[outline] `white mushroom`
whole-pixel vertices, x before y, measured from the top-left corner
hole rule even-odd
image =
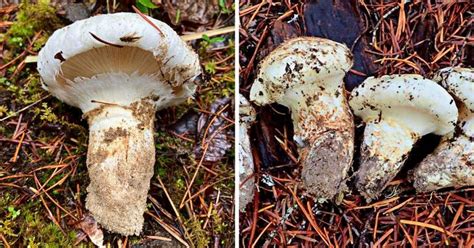
[[[474,70],[471,68],[446,68],[439,71],[434,80],[440,82],[445,89],[455,97],[459,104],[459,120],[457,124],[459,132],[456,132],[454,137],[448,136],[443,139],[441,143],[432,154],[428,155],[414,170],[414,186],[418,192],[426,192],[448,187],[458,187],[474,185]]]
[[[352,56],[349,49],[344,45],[327,39],[311,37],[301,37],[287,41],[269,54],[260,64],[260,70],[250,92],[250,100],[259,105],[269,104],[276,102],[290,108],[294,127],[294,139],[299,147],[299,155],[302,168],[302,178],[304,185],[308,192],[319,200],[331,199],[346,188],[345,182],[349,168],[352,162],[354,129],[353,119],[344,94],[344,85],[343,78],[352,65]]]
[[[350,105],[355,115],[360,117],[366,123],[363,142],[361,146],[361,162],[360,167],[356,174],[356,186],[363,196],[369,200],[376,198],[399,171],[407,158],[415,142],[425,135],[431,133],[443,135],[453,131],[458,116],[456,106],[452,97],[440,86],[434,82],[417,75],[407,74],[403,75],[383,76],[379,78],[368,78],[351,93]]]
[[[238,163],[239,167],[240,188],[239,193],[239,201],[240,211],[243,211],[248,203],[252,202],[254,194],[255,183],[254,170],[254,162],[251,147],[249,132],[250,127],[256,118],[256,113],[254,109],[244,96],[240,94],[239,97],[240,106],[239,109],[239,135],[239,159]]]
[[[102,15],[79,21],[54,32],[39,54],[38,69],[44,81],[44,88],[66,103],[81,109],[90,126],[90,130],[87,163],[90,179],[86,201],[86,206],[101,225],[111,231],[126,235],[139,234],[142,228],[148,190],[153,171],[155,156],[153,123],[156,110],[181,103],[193,94],[196,86],[193,81],[201,72],[197,54],[192,51],[168,25],[148,17],[155,27],[138,15],[131,13],[117,13],[119,14]]]

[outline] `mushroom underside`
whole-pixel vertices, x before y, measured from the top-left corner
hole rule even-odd
[[[65,83],[65,79],[73,80],[77,77],[81,77],[90,78],[95,75],[104,73],[121,72],[128,74],[136,72],[140,75],[146,74],[151,75],[158,74],[160,71],[160,67],[161,61],[157,60],[152,52],[144,50],[138,47],[128,46],[121,47],[109,46],[101,46],[103,47],[93,48],[85,52],[76,55],[70,58],[65,58],[61,65],[61,71],[57,76],[56,80],[60,83]]]
[[[121,47],[105,46],[99,48],[95,48],[64,60],[56,77],[57,82],[50,85],[45,84],[46,88],[63,101],[70,105],[81,108],[84,113],[100,107],[104,104],[127,106],[133,102],[146,98],[155,101],[156,106],[160,109],[181,103],[195,91],[191,80],[182,85],[174,86],[174,75],[179,73],[179,68],[168,68],[162,65],[166,63],[155,57],[153,53],[136,47]]]

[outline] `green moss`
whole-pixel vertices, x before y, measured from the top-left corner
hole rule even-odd
[[[225,73],[221,73],[217,71],[217,67],[216,62],[213,57],[202,56],[202,61],[204,65],[204,69],[206,73],[213,77],[213,80],[208,81],[203,88],[211,89],[201,93],[200,98],[202,102],[210,104],[219,98],[226,97],[233,97],[235,94],[235,74],[234,70]],[[227,56],[233,56],[232,52],[234,51],[233,44],[234,46],[234,42],[231,38],[225,41],[228,43],[229,47],[226,51]],[[201,43],[200,49],[206,50],[212,44],[208,41],[204,40]],[[204,50],[202,54],[205,54]]]
[[[202,229],[202,222],[196,219],[194,220],[188,220],[185,224],[185,225],[189,232],[191,237],[190,237],[193,244],[198,248],[202,248],[207,247],[210,242],[210,236],[206,231]]]
[[[0,78],[0,87],[5,89],[7,91],[13,96],[11,100],[18,105],[23,106],[30,104],[39,100],[44,95],[44,91],[41,87],[41,84],[38,73],[33,73],[27,68],[24,73],[28,76],[22,81],[25,83],[12,83],[14,82],[5,78]]]
[[[16,195],[13,195],[7,192],[0,197],[0,233],[4,236],[11,246],[16,247],[49,247],[53,248],[58,247],[72,247],[76,235],[74,231],[70,231],[63,234],[59,227],[46,218],[42,211],[44,211],[38,201],[33,201],[23,204],[19,207],[15,206]]]
[[[48,106],[49,105],[45,102],[44,102],[40,105],[43,107],[39,110],[41,114],[40,117],[41,120],[44,120],[51,123],[56,123],[58,122],[58,118],[53,112],[52,108]]]
[[[155,163],[155,175],[159,175],[163,181],[164,184],[167,185],[171,198],[175,204],[179,204],[186,190],[185,175],[186,175],[181,164],[177,164],[177,161],[182,161],[187,164],[197,164],[193,158],[189,153],[193,150],[193,143],[182,139],[170,133],[163,130],[158,130],[155,134],[156,162]],[[176,109],[178,116],[185,112],[181,111],[178,107]],[[202,180],[199,174],[195,181]]]
[[[204,67],[206,72],[210,74],[210,75],[214,75],[216,72],[216,65],[215,61],[210,61],[206,63]]]
[[[228,226],[222,219],[215,208],[214,208],[211,213],[212,218],[213,222],[213,231],[218,235],[222,234],[227,230],[227,226]]]
[[[8,108],[4,105],[0,105],[0,117],[2,117],[6,115],[8,111]]]
[[[32,38],[38,31],[44,31],[45,35],[38,39],[32,47],[37,51],[45,43],[47,36],[57,29],[62,26],[62,25],[59,19],[56,15],[56,10],[47,3],[43,1],[40,1],[36,4],[28,3],[28,1],[24,1],[21,5],[16,17],[16,20],[7,32],[4,38],[11,49],[19,49],[24,48],[28,40]]]

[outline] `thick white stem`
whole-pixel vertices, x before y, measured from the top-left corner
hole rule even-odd
[[[144,219],[143,215],[146,208],[146,201],[155,160],[155,153],[153,133],[154,106],[148,102],[142,101],[131,104],[130,107],[106,106],[86,113],[90,127],[89,143],[87,161],[90,183],[87,188],[88,194],[86,200],[86,206],[100,224],[108,230],[125,235],[137,235],[141,232]]]
[[[460,187],[474,185],[474,114],[470,113],[464,115],[460,122],[462,133],[453,139],[445,138],[432,154],[428,155],[414,170],[414,186],[418,192],[425,192],[434,191],[442,188],[451,187]]]
[[[246,99],[243,95],[239,95],[240,108],[239,111],[239,153],[239,162],[238,160],[239,168],[239,180],[240,178],[239,197],[240,211],[244,211],[246,207],[253,199],[255,190],[254,163],[250,140],[249,130],[256,117],[256,113],[252,106]]]
[[[294,140],[299,146],[299,154],[302,167],[301,177],[307,192],[319,200],[333,199],[343,193],[347,188],[345,183],[349,169],[352,163],[354,144],[354,125],[352,120],[352,116],[345,99],[342,95],[342,88],[338,88],[339,94],[332,91],[326,92],[313,97],[304,102],[306,107],[305,108],[293,109],[293,118],[299,121],[294,123],[295,131]]]
[[[254,196],[255,180],[254,175],[254,164],[253,157],[251,149],[250,138],[248,133],[249,126],[245,123],[240,123],[239,130],[240,128],[239,151],[239,175],[241,184],[239,188],[239,195],[240,211],[243,211],[248,203],[252,201]]]
[[[450,140],[444,140],[438,147],[435,152],[422,161],[414,171],[414,186],[418,192],[425,192],[434,191],[442,188],[451,187],[460,187],[474,185],[474,144],[466,135],[461,135],[451,142]]]
[[[421,135],[395,121],[388,119],[368,122],[365,128],[364,135],[364,140],[361,147],[361,162],[360,167],[356,175],[356,186],[362,195],[368,200],[374,199],[379,196],[386,186],[397,174],[406,160],[415,142],[419,139]]]

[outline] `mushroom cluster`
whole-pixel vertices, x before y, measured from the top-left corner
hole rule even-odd
[[[429,133],[445,137],[438,148],[416,167],[413,174],[415,188],[421,192],[436,190],[445,187],[474,185],[474,73],[472,69],[448,68],[441,70],[433,80],[414,74],[388,75],[377,78],[370,77],[352,91],[347,104],[344,94],[343,77],[352,65],[352,57],[349,50],[343,45],[326,39],[311,37],[301,37],[289,40],[272,51],[259,65],[259,71],[250,91],[250,100],[257,105],[277,103],[290,108],[294,129],[294,141],[298,145],[299,161],[302,167],[301,176],[306,192],[318,199],[333,199],[345,190],[348,171],[352,163],[354,144],[354,124],[352,112],[365,123],[364,135],[360,154],[360,167],[354,174],[356,189],[369,201],[378,197],[403,166],[416,142]]]
[[[87,161],[90,183],[87,189],[86,207],[100,224],[108,230],[125,235],[136,235],[141,232],[144,219],[143,214],[146,209],[146,201],[155,161],[154,127],[155,111],[182,103],[194,93],[196,87],[194,80],[201,72],[198,56],[169,26],[157,20],[131,13],[118,13],[96,16],[82,20],[55,31],[39,54],[38,61],[38,69],[43,80],[43,87],[57,98],[68,104],[81,109],[90,127]]]
[[[414,74],[397,75],[383,76],[379,78],[368,78],[359,86],[352,91],[349,103],[355,115],[360,117],[366,123],[361,150],[360,167],[356,174],[356,186],[360,193],[368,200],[377,198],[390,181],[395,177],[404,164],[414,144],[423,136],[430,133],[444,135],[453,131],[458,117],[458,112],[453,99],[443,88],[433,81]]]

